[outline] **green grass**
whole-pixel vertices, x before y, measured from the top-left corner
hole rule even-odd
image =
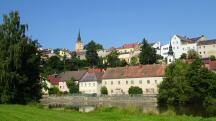
[[[146,114],[138,113],[135,111],[128,111],[114,108],[106,109],[101,109],[94,112],[86,113],[77,112],[73,111],[65,110],[53,110],[44,108],[40,108],[37,106],[32,106],[12,105],[0,105],[0,121],[216,121],[216,118],[206,118],[196,117],[182,116],[166,115]]]

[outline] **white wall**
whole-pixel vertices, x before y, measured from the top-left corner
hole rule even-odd
[[[132,86],[137,86],[143,89],[143,94],[157,94],[158,92],[158,84],[162,83],[163,77],[146,77],[144,78],[133,78],[117,79],[103,79],[102,82],[102,86],[103,86],[107,87],[108,91],[108,95],[123,94],[128,94],[128,89]]]
[[[174,55],[176,59],[180,58],[183,53],[186,53],[187,54],[189,50],[193,50],[197,51],[197,43],[183,44],[180,39],[181,38],[178,38],[175,34],[171,39],[171,44],[173,49]]]
[[[100,95],[100,93],[101,83],[100,83],[96,81],[90,81],[86,82],[79,82],[79,91],[86,94],[91,94],[95,93],[99,95]]]
[[[59,86],[58,86],[60,91],[63,92],[69,92],[69,90],[65,81],[63,82],[59,82]]]

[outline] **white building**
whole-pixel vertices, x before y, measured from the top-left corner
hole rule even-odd
[[[108,68],[104,74],[103,77],[102,82],[102,86],[105,86],[108,90],[108,95],[124,94],[128,94],[128,91],[131,86],[137,86],[143,89],[143,94],[158,94],[158,86],[163,80],[163,78],[165,71],[166,66],[164,65],[155,64],[153,65],[148,65],[132,66],[122,67],[112,68]]]
[[[95,94],[100,95],[101,93],[100,94],[101,84],[101,78],[103,75],[103,73],[101,69],[94,69],[92,70],[87,72],[82,78],[79,82],[79,90],[81,93],[88,94]]]
[[[178,35],[174,35],[171,39],[171,43],[173,50],[175,58],[178,58],[176,59],[180,58],[183,53],[186,53],[186,55],[188,51],[191,50],[195,50],[197,53],[197,43],[200,41],[206,41],[207,39],[206,37],[202,35],[202,36],[194,38],[183,37]]]
[[[169,49],[169,45],[171,44],[164,44],[166,45],[162,45],[161,48],[160,55],[164,57],[162,58],[167,58]]]

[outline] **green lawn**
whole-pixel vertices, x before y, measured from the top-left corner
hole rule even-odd
[[[0,121],[216,121],[216,118],[204,118],[198,117],[178,116],[157,115],[155,115],[134,113],[130,113],[119,110],[104,111],[100,111],[87,113],[83,113],[72,111],[67,111],[53,110],[35,107],[33,106],[10,105],[0,105]]]

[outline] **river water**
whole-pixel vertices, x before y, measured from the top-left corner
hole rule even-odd
[[[100,107],[113,107],[124,108],[129,109],[127,108],[132,108],[144,113],[152,113],[157,114],[172,113],[175,115],[181,115],[196,116],[209,117],[216,116],[216,107],[208,107],[206,108],[199,105],[178,106],[171,106],[163,105],[165,106],[160,106],[156,103],[115,103],[110,102],[102,103],[92,103],[87,102],[83,103],[71,103],[70,105],[56,104],[49,104],[49,108],[68,109],[70,109],[82,112],[90,112],[95,110]]]

